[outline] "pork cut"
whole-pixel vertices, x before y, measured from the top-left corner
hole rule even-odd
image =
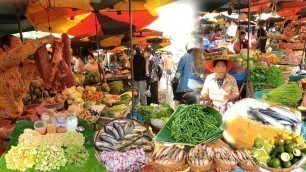
[[[62,37],[62,42],[59,42],[55,41],[53,45],[53,50],[52,57],[49,56],[46,46],[44,46],[40,47],[34,55],[35,57],[35,62],[36,66],[45,85],[52,90],[57,92],[59,91],[63,91],[64,89],[69,88],[75,85],[76,83],[72,72],[70,67],[71,65],[70,41],[70,40],[67,34],[63,34]]]
[[[51,59],[48,53],[46,46],[41,46],[34,55],[35,59],[34,58],[35,64],[44,83],[47,87],[50,87],[50,82],[51,64]]]
[[[72,56],[70,50],[70,46],[71,42],[70,39],[66,33],[64,33],[61,35],[62,39],[63,44],[64,42],[63,53],[63,58],[68,66],[69,68],[70,70],[71,68],[71,62]]]
[[[76,83],[73,75],[71,70],[66,63],[63,58],[62,55],[64,44],[63,42],[54,42],[54,48],[52,56],[52,67],[50,75],[50,86],[52,90],[57,91],[62,91],[67,88],[69,88],[75,85]]]

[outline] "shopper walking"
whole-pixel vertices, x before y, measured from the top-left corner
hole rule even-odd
[[[138,98],[137,102],[139,102],[140,99],[141,105],[146,106],[147,104],[147,99],[145,93],[147,88],[146,79],[146,61],[144,57],[141,52],[141,48],[139,46],[135,46],[133,52],[134,60],[133,58],[134,74],[134,84],[136,88],[137,90],[138,88]]]
[[[158,81],[160,80],[159,75],[159,66],[157,57],[154,57],[152,54],[152,48],[150,47],[146,47],[144,51],[144,55],[146,59],[146,75],[148,79],[148,90],[150,90],[150,96],[147,97],[147,102],[149,106],[151,103],[155,104],[159,104],[158,99]]]

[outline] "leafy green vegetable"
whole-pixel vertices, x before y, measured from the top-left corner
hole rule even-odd
[[[269,101],[277,103],[282,105],[289,106],[297,106],[298,102],[301,100],[303,91],[302,88],[299,87],[297,83],[289,83],[291,84],[286,84],[274,89],[265,95],[263,95],[263,98]]]
[[[123,93],[124,91],[124,86],[122,81],[114,81],[112,82],[111,82],[108,84],[110,88],[110,94],[115,94],[119,95]]]
[[[275,88],[280,86],[284,84],[285,84],[285,79],[282,72],[283,72],[281,68],[274,66],[272,66],[268,68],[266,72],[267,85],[272,87]]]
[[[83,127],[85,130],[81,132],[85,138],[85,140],[84,147],[87,148],[93,147],[94,143],[95,132],[93,128],[89,125],[88,125],[86,121],[82,119],[78,119],[78,125]]]
[[[219,128],[222,124],[222,116],[218,111],[214,111],[210,108],[205,106],[199,105],[186,105],[172,118],[174,118],[172,122],[171,128],[171,135],[175,140],[175,142],[180,142],[189,143],[194,145],[213,140],[215,138],[219,137],[220,132],[220,128]]]
[[[145,123],[149,123],[150,121],[150,119],[160,119],[164,118],[165,119],[170,117],[174,111],[169,104],[165,103],[163,103],[159,105],[155,105],[153,104],[149,106],[142,106],[138,107],[138,111],[142,116],[143,119]]]
[[[267,82],[267,73],[266,75],[268,68],[268,67],[263,65],[260,65],[256,66],[250,70],[250,80],[253,84],[254,89],[255,93],[256,91],[260,91],[264,89],[265,89],[266,84],[267,86],[266,80]]]
[[[150,123],[150,120],[153,115],[154,111],[154,107],[152,106],[141,106],[138,108],[138,112],[142,115],[142,119],[144,120],[144,123]]]
[[[94,72],[87,74],[85,77],[85,84],[91,85],[89,84],[95,84],[99,82],[100,82],[100,77],[98,72]]]

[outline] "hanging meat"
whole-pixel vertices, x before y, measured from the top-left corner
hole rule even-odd
[[[63,58],[68,66],[69,68],[70,70],[71,68],[71,62],[72,56],[70,50],[70,46],[71,42],[70,39],[66,33],[64,33],[61,35],[62,39],[63,44],[64,42],[63,53]]]
[[[50,82],[51,64],[51,58],[49,56],[46,46],[41,46],[34,55],[35,59],[35,63],[41,77],[45,85],[45,86],[50,87]]]
[[[41,77],[45,85],[54,91],[62,91],[67,88],[69,88],[75,85],[76,83],[74,77],[70,68],[71,64],[70,44],[70,40],[67,34],[63,34],[62,37],[62,42],[54,42],[53,47],[53,51],[51,59],[50,57],[47,50],[45,46],[40,47],[38,50],[35,54],[35,63],[37,67]]]
[[[75,85],[75,80],[71,70],[66,63],[62,57],[62,55],[64,44],[63,42],[54,42],[54,48],[52,56],[52,67],[50,76],[51,88],[53,90],[57,91],[61,91],[67,88],[69,88]]]

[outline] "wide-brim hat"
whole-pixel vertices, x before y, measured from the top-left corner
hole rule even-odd
[[[210,71],[213,72],[214,72],[214,61],[225,61],[227,65],[226,64],[227,70],[228,71],[230,71],[234,65],[234,62],[229,59],[220,57],[221,58],[215,58],[211,60],[206,61],[205,64],[205,68]]]

